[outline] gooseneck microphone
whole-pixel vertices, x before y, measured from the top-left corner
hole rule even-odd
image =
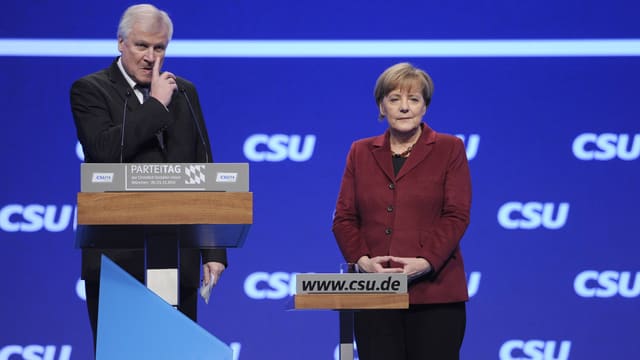
[[[125,131],[126,117],[128,101],[130,96],[131,96],[132,92],[130,89],[128,89],[125,98],[123,110],[122,121],[121,135],[120,152],[120,163],[123,163],[124,141],[125,135]]]
[[[187,102],[191,115],[196,127],[200,140],[202,144],[205,155],[206,162],[208,163],[209,161],[209,157],[206,144],[204,138],[201,128],[199,124],[193,108],[190,100],[186,92],[186,89],[182,88],[178,89],[184,96]]]

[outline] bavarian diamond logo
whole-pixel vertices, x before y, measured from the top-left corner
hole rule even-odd
[[[190,165],[185,167],[185,175],[188,177],[185,180],[185,184],[205,184],[205,175],[204,171],[205,169],[205,165]]]

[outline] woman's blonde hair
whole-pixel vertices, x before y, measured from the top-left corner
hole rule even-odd
[[[421,87],[422,96],[426,106],[428,107],[430,103],[434,88],[432,79],[426,72],[406,62],[402,62],[394,65],[386,69],[377,79],[374,91],[374,95],[378,108],[385,97],[394,90],[400,88],[411,87],[417,85]],[[380,119],[384,118],[384,115],[380,114]]]

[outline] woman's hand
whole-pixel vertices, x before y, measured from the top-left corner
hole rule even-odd
[[[401,268],[385,268],[382,264],[389,262],[394,257],[388,256],[378,256],[371,258],[367,256],[362,256],[357,263],[360,272],[375,273],[402,273],[404,270]]]
[[[391,256],[390,260],[394,262],[399,263],[403,265],[402,270],[403,273],[407,274],[409,281],[413,280],[428,273],[432,270],[432,266],[427,260],[423,258],[405,257],[399,257]]]

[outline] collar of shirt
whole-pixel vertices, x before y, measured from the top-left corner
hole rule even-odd
[[[138,99],[141,104],[143,103],[143,95],[141,91],[135,88],[136,84],[137,85],[135,81],[127,74],[123,67],[121,57],[119,57],[117,61],[117,65],[126,81],[130,86],[133,89],[134,93]]]

